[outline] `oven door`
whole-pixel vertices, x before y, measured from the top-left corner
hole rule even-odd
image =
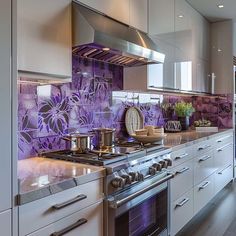
[[[106,232],[106,236],[141,236],[168,235],[168,222],[169,224],[168,215],[168,195],[169,197],[168,188],[168,180],[173,177],[169,175],[164,178],[160,180],[154,178],[148,181],[147,180],[136,188],[137,189],[133,188],[130,190],[115,196],[108,198],[105,203],[105,219],[106,223],[105,228]]]

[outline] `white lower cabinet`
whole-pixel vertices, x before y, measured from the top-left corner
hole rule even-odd
[[[23,205],[19,206],[19,236],[23,236],[27,235],[44,227],[47,225],[53,224],[57,221],[64,219],[73,213],[78,212],[77,214],[85,208],[90,206],[103,199],[103,183],[102,179],[98,179],[61,192],[55,194]],[[74,220],[78,220],[75,216]]]
[[[193,216],[193,189],[191,189],[191,190],[183,195],[175,201],[172,202],[171,207],[171,227],[170,232],[171,230],[171,235],[175,235]]]
[[[214,173],[216,170],[214,163],[214,160],[213,151],[209,151],[204,154],[198,156],[200,157],[195,157],[194,160],[194,185],[198,184],[202,181],[207,177]]]
[[[221,190],[233,179],[233,160],[234,156],[233,147],[233,132],[228,131],[228,132],[203,141],[198,142],[197,144],[173,151],[171,156],[173,163],[173,168],[170,170],[176,175],[170,182],[170,206],[170,224],[171,222],[170,230],[171,236],[176,235],[183,227],[187,223]]]
[[[170,185],[171,197],[171,201],[173,201],[180,197],[183,193],[187,192],[188,190],[192,188],[193,184],[193,160],[190,160],[178,166],[174,169],[173,168],[172,172],[175,173],[175,177],[171,180]]]
[[[103,203],[101,202],[93,205],[75,213],[43,228],[33,233],[28,235],[29,236],[61,236],[59,235],[68,236],[103,236]]]
[[[211,175],[211,176],[207,178],[198,185],[197,184],[194,188],[194,214],[196,214],[212,199],[214,195],[214,175]]]
[[[228,164],[232,164],[233,160],[233,143],[229,143],[220,147],[215,150],[215,164],[217,169],[221,169],[223,165],[224,166]]]
[[[174,167],[179,165],[183,163],[188,160],[190,160],[193,156],[193,155],[192,151],[190,147],[184,147],[186,148],[182,148],[178,150],[176,150],[171,153],[172,165]]]
[[[233,178],[233,164],[228,164],[215,172],[214,176],[215,180],[215,194],[216,194],[228,184]]]
[[[5,236],[10,236],[12,235],[11,230],[12,225],[11,222],[11,210],[7,210],[9,211],[5,211],[1,213],[0,214],[0,231],[1,229],[0,235]]]

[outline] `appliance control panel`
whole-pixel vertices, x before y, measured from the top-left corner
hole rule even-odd
[[[145,158],[144,162],[135,163],[132,165],[126,168],[121,169],[107,176],[106,180],[107,182],[107,189],[109,194],[131,186],[132,185],[145,180],[147,178],[158,175],[160,172],[167,171],[167,168],[172,165],[172,161],[170,157],[170,154],[164,154],[166,155],[154,157],[152,155],[151,158]]]

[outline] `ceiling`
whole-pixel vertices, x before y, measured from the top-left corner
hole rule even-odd
[[[228,19],[234,19],[235,23],[236,21],[236,0],[185,0],[188,2],[192,5],[193,9],[194,8],[204,16],[210,21],[213,22],[220,21]],[[225,6],[222,8],[221,9],[216,6],[220,4],[222,4]]]

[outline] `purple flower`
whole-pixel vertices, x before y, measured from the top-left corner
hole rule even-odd
[[[43,128],[43,121],[46,125],[46,128],[48,132],[51,130],[58,134],[63,134],[63,132],[68,125],[69,119],[69,112],[71,111],[71,107],[69,104],[69,97],[63,98],[59,95],[58,95],[46,101],[44,101],[40,104],[39,115],[39,124],[40,132]]]

